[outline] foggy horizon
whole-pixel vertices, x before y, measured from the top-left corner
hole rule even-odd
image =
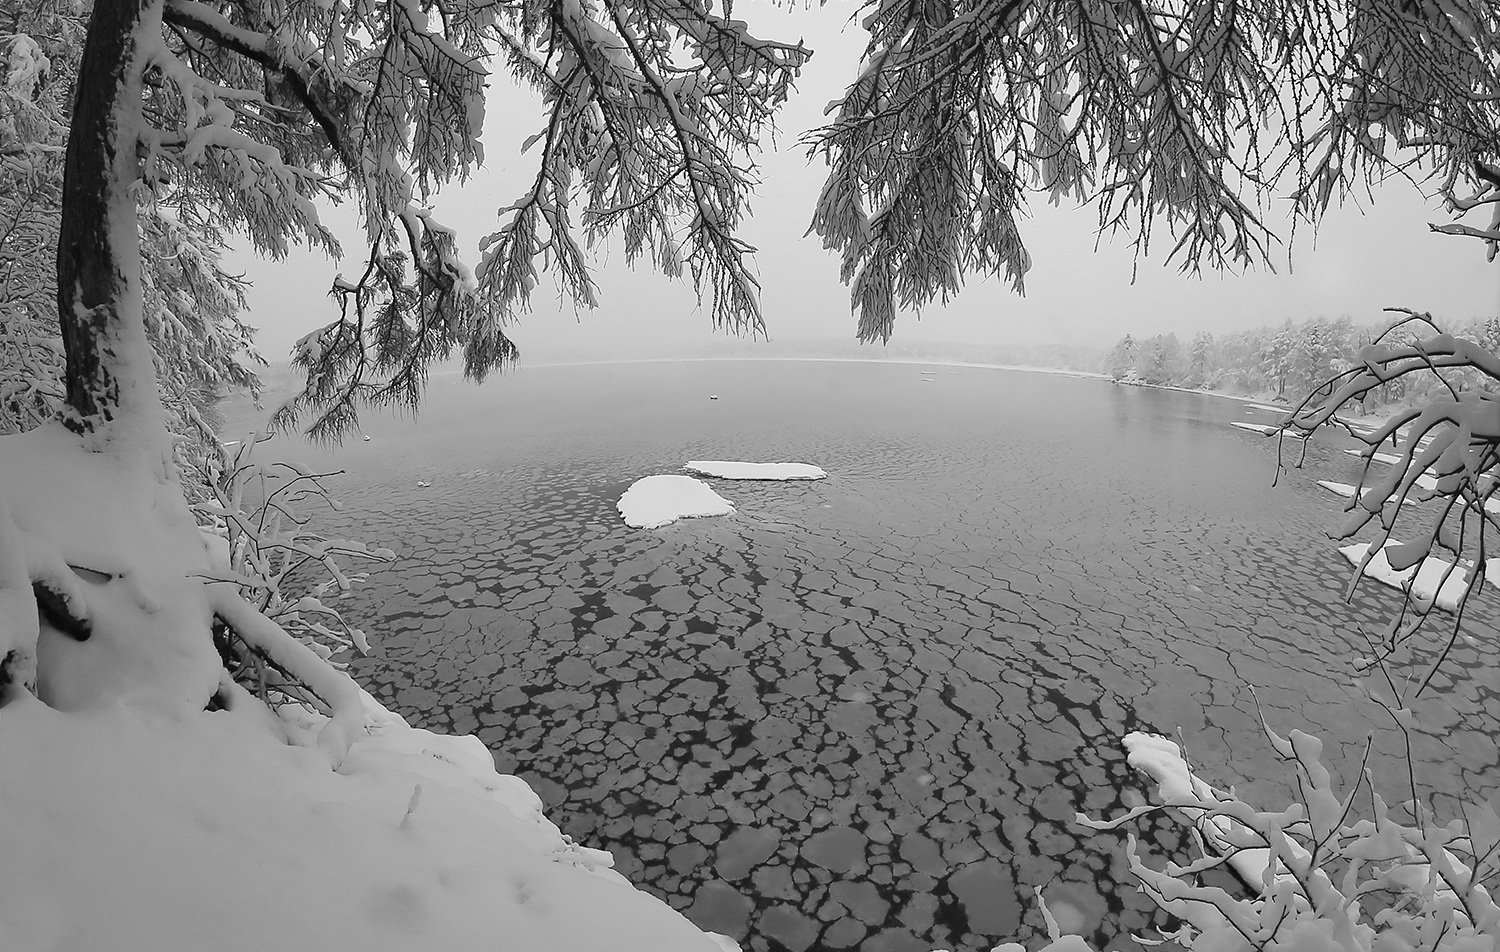
[[[1123,335],[1226,333],[1284,321],[1347,315],[1359,324],[1381,321],[1385,307],[1412,307],[1453,323],[1500,312],[1500,276],[1475,242],[1429,232],[1427,222],[1447,222],[1447,212],[1408,182],[1394,181],[1330,211],[1316,234],[1304,223],[1293,233],[1284,202],[1265,219],[1294,252],[1288,270],[1285,245],[1273,251],[1276,272],[1180,274],[1164,257],[1172,242],[1160,222],[1153,249],[1137,261],[1125,236],[1096,238],[1094,207],[1055,207],[1035,193],[1020,226],[1033,262],[1022,298],[1002,278],[970,274],[962,291],[946,305],[898,315],[893,340],[924,339],[971,345],[1069,344],[1106,347]],[[761,179],[739,236],[758,249],[754,262],[761,284],[761,306],[770,340],[855,338],[848,288],[838,282],[839,261],[806,232],[826,167],[797,144],[798,136],[821,123],[823,105],[840,94],[855,72],[866,34],[832,9],[789,10],[748,3],[741,11],[764,36],[803,37],[815,52],[778,119],[776,137],[759,157]],[[529,361],[586,349],[635,353],[657,342],[704,343],[726,334],[715,330],[688,283],[655,274],[647,260],[628,267],[619,242],[611,239],[592,254],[600,307],[579,313],[560,299],[549,272],[541,272],[530,310],[515,313],[507,331]],[[250,277],[249,323],[261,329],[256,342],[269,361],[280,364],[297,338],[337,318],[336,304],[326,294],[336,273],[361,268],[364,239],[351,210],[325,208],[327,222],[340,237],[347,255],[341,263],[301,248],[281,263],[258,258],[239,241],[225,265]],[[466,183],[448,187],[433,198],[434,217],[456,231],[460,251],[472,267],[479,238],[500,226],[497,210],[510,205],[535,176],[535,154],[521,154],[521,144],[541,125],[540,103],[503,73],[494,75],[487,101],[486,162]]]

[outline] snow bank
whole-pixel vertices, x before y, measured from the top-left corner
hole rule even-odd
[[[702,517],[732,514],[735,510],[733,505],[700,480],[685,475],[655,475],[636,480],[619,499],[617,507],[627,525],[637,528],[655,528],[667,525],[682,518]]]
[[[124,703],[79,713],[59,712],[26,695],[5,707],[0,723],[0,937],[6,950],[107,949],[123,952],[215,949],[219,952],[452,949],[587,950],[669,952],[718,952],[720,945],[665,904],[633,888],[611,868],[609,853],[577,847],[543,816],[541,802],[524,782],[495,773],[489,752],[474,737],[447,737],[412,728],[365,696],[367,724],[336,772],[317,751],[287,744],[281,725],[262,708],[183,715]],[[316,731],[319,718],[305,715],[305,730]]]
[[[827,474],[822,468],[811,464],[791,462],[761,462],[711,461],[694,460],[685,464],[685,469],[702,476],[741,480],[816,480],[826,478]]]
[[[1395,540],[1389,540],[1371,559],[1363,571],[1364,576],[1396,589],[1409,592],[1414,603],[1423,610],[1435,602],[1438,608],[1448,611],[1455,611],[1467,585],[1467,566],[1454,567],[1453,563],[1431,556],[1418,565],[1399,572],[1390,564],[1385,549],[1402,544]],[[1358,567],[1369,550],[1369,543],[1358,543],[1339,547],[1339,552],[1353,565]]]

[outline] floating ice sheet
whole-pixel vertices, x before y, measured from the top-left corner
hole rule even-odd
[[[629,487],[619,500],[617,507],[627,525],[638,528],[655,528],[667,525],[682,518],[704,517],[732,514],[735,507],[703,482],[690,476],[669,474],[648,476],[638,480]]]
[[[822,468],[810,464],[794,462],[748,462],[713,460],[694,460],[686,463],[684,469],[703,476],[742,480],[814,480],[826,478],[827,474]]]
[[[1291,412],[1291,408],[1261,403],[1248,402],[1243,405],[1250,409],[1270,412],[1284,414]]]
[[[1454,611],[1463,595],[1468,580],[1468,566],[1455,566],[1450,562],[1430,555],[1418,565],[1399,572],[1393,568],[1386,555],[1386,549],[1402,544],[1396,540],[1388,540],[1382,549],[1373,556],[1363,572],[1364,576],[1396,589],[1409,592],[1413,602],[1420,608],[1426,608],[1436,600],[1436,607],[1448,611]],[[1353,565],[1358,566],[1369,550],[1369,543],[1357,543],[1340,547],[1339,552]]]
[[[1276,432],[1279,428],[1275,426],[1249,423],[1238,421],[1231,421],[1230,425],[1239,428],[1265,435],[1270,435]]]
[[[1129,765],[1151,777],[1157,783],[1160,802],[1167,803],[1197,800],[1212,803],[1225,798],[1221,793],[1191,773],[1178,745],[1165,737],[1141,732],[1130,732],[1123,739]],[[1201,811],[1184,812],[1198,829],[1207,845],[1220,855],[1227,855],[1230,864],[1246,885],[1258,891],[1263,888],[1265,871],[1269,863],[1269,849],[1233,849],[1227,837],[1235,822],[1226,816],[1205,817]]]
[[[1347,498],[1353,498],[1356,492],[1356,487],[1345,483],[1323,480],[1319,480],[1318,485],[1340,496]]]

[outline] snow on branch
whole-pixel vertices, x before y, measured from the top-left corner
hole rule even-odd
[[[504,329],[549,265],[578,304],[592,307],[597,299],[583,244],[618,232],[630,260],[645,256],[668,275],[690,274],[716,325],[762,331],[750,246],[735,236],[754,177],[749,159],[809,53],[803,46],[758,38],[743,24],[685,0],[560,0],[544,5],[504,6],[469,0],[439,6],[414,0],[367,3],[256,0],[226,8],[199,0],[162,0],[165,31],[148,76],[147,181],[162,182],[226,211],[227,220],[275,255],[296,237],[333,247],[312,203],[318,195],[353,196],[363,214],[368,252],[360,278],[334,284],[343,319],[305,339],[296,359],[308,372],[308,387],[276,417],[280,427],[305,426],[316,439],[336,439],[356,425],[361,405],[417,405],[430,363],[462,350],[468,375],[478,380],[514,360],[517,352]],[[485,87],[497,59],[519,80],[540,90],[548,114],[532,188],[502,211],[500,229],[482,241],[477,266],[462,262],[451,232],[435,224],[432,204],[444,184],[465,176],[480,162]]]
[[[972,0],[925,6],[889,1],[868,3],[862,25],[871,33],[860,71],[805,142],[828,164],[828,176],[810,228],[841,254],[863,340],[888,339],[898,311],[950,297],[968,275],[1000,274],[1020,291],[1030,263],[1015,220],[1031,194],[1094,204],[1100,233],[1125,233],[1143,256],[1164,228],[1169,255],[1183,270],[1270,265],[1280,239],[1264,221],[1269,202],[1291,193],[1298,215],[1313,223],[1352,190],[1394,174],[1432,181],[1458,215],[1487,202],[1500,177],[1500,75],[1493,67],[1500,40],[1500,11],[1484,0],[1397,4],[1342,0],[1277,0],[1232,4],[1143,0],[1104,4],[1014,0]],[[1482,230],[1459,224],[1436,226],[1451,233],[1498,238],[1499,217]],[[1455,197],[1465,186],[1480,189],[1472,199]]]
[[[1155,869],[1145,864],[1132,833],[1125,840],[1130,869],[1148,897],[1180,922],[1180,928],[1163,936],[1194,952],[1259,949],[1282,950],[1340,949],[1349,952],[1461,952],[1490,947],[1500,926],[1500,913],[1486,885],[1500,870],[1500,818],[1488,803],[1466,803],[1458,818],[1441,825],[1419,799],[1394,808],[1370,785],[1370,774],[1361,762],[1351,789],[1342,793],[1322,759],[1322,742],[1298,730],[1282,738],[1266,727],[1266,735],[1280,758],[1296,775],[1297,798],[1283,810],[1258,809],[1235,794],[1214,790],[1191,773],[1174,743],[1152,739],[1144,749],[1127,737],[1132,763],[1160,782],[1160,805],[1147,805],[1105,822],[1078,815],[1077,821],[1095,830],[1115,830],[1164,809],[1206,831],[1198,841],[1204,857],[1188,864]],[[1260,875],[1255,894],[1245,899],[1198,880],[1198,872],[1252,854]],[[1388,709],[1404,732],[1412,722],[1412,711]]]
[[[1356,363],[1327,382],[1284,419],[1283,428],[1300,428],[1303,440],[1320,427],[1339,427],[1363,444],[1364,469],[1344,508],[1347,514],[1334,537],[1347,540],[1373,525],[1373,537],[1359,549],[1349,592],[1368,573],[1401,576],[1421,566],[1416,577],[1427,581],[1406,586],[1405,602],[1374,647],[1378,661],[1389,657],[1421,630],[1436,605],[1454,613],[1448,640],[1417,689],[1424,688],[1459,636],[1466,607],[1484,580],[1500,525],[1500,499],[1496,499],[1496,467],[1500,462],[1500,394],[1493,389],[1500,381],[1500,357],[1477,342],[1443,333],[1430,314],[1396,309],[1405,316],[1359,353]],[[1415,376],[1436,381],[1438,391],[1417,406],[1393,414],[1384,424],[1368,431],[1351,427],[1340,415],[1347,407]],[[1395,449],[1391,455],[1377,452],[1389,443]]]
[[[512,72],[539,88],[547,111],[546,125],[533,140],[541,143],[538,174],[530,191],[502,213],[502,228],[482,241],[483,258],[476,273],[488,298],[503,307],[524,301],[537,279],[532,261],[540,254],[550,257],[571,297],[588,307],[594,304],[594,289],[570,220],[575,180],[588,199],[582,221],[590,242],[618,230],[630,261],[646,255],[659,270],[674,275],[686,268],[717,325],[754,331],[763,329],[749,256],[754,250],[734,236],[753,179],[744,162],[809,54],[804,47],[756,38],[741,24],[677,0],[641,4],[564,0],[550,8],[540,55],[532,55],[516,38],[529,35],[524,13],[515,15],[506,33]]]

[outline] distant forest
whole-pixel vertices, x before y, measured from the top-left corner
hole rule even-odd
[[[1295,402],[1316,391],[1326,392],[1326,384],[1333,376],[1350,367],[1360,350],[1393,324],[1356,324],[1348,317],[1330,321],[1322,318],[1254,329],[1220,336],[1200,331],[1185,346],[1174,333],[1139,339],[1127,334],[1107,354],[1102,371],[1120,382],[1223,391]],[[1414,374],[1391,382],[1369,401],[1371,407],[1397,405],[1423,399],[1446,388],[1432,374]],[[1445,332],[1474,340],[1492,352],[1500,348],[1500,318],[1490,317],[1442,327]],[[1412,322],[1393,331],[1388,342],[1408,342],[1431,336],[1434,331],[1424,323]],[[1476,371],[1444,372],[1450,384],[1461,390],[1484,385]]]

